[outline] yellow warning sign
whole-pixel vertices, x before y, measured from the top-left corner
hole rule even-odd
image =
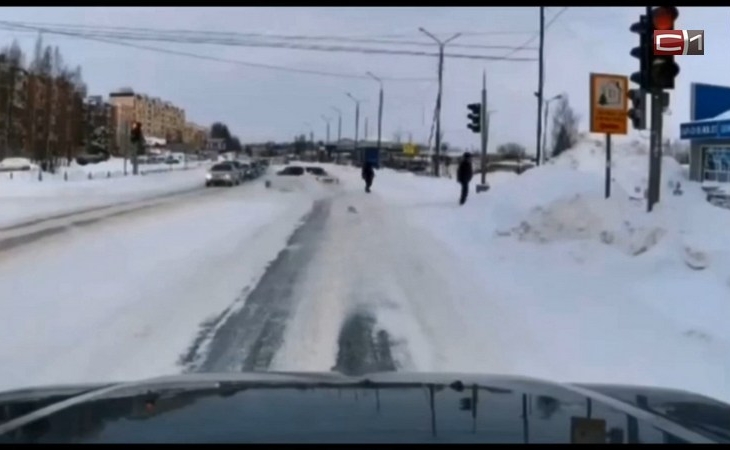
[[[590,97],[591,101],[590,112],[590,132],[599,133],[625,135],[628,130],[628,118],[627,114],[628,104],[627,94],[628,86],[628,78],[622,75],[590,73]]]
[[[418,152],[418,150],[416,145],[411,143],[405,143],[407,144],[403,144],[403,153],[406,155],[415,156]]]

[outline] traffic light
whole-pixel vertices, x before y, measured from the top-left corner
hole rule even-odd
[[[628,92],[628,97],[632,104],[632,106],[628,112],[628,116],[632,122],[633,128],[636,130],[642,130],[646,129],[646,92],[640,89],[630,89]]]
[[[674,89],[675,79],[680,70],[674,59],[674,55],[654,55],[652,49],[650,71],[651,85],[656,89]],[[657,7],[652,9],[651,13],[652,25],[652,41],[654,38],[654,31],[673,30],[678,15],[678,11],[676,7]]]
[[[639,59],[640,65],[639,71],[631,74],[630,79],[633,82],[638,84],[640,88],[649,91],[651,87],[650,85],[651,81],[650,72],[652,57],[652,51],[653,29],[652,25],[649,19],[646,15],[641,15],[639,22],[634,23],[630,28],[631,32],[639,34],[639,46],[632,49],[630,53],[632,57]]]
[[[481,133],[481,124],[482,120],[481,115],[482,106],[481,103],[474,103],[468,105],[469,113],[467,116],[470,122],[467,126],[472,132],[477,133]]]
[[[130,141],[133,143],[137,143],[141,142],[143,138],[142,135],[142,126],[140,122],[136,121],[134,121],[131,128],[130,135]]]

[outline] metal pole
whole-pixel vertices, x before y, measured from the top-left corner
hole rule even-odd
[[[124,176],[127,176],[128,172],[127,166],[129,157],[129,143],[128,139],[129,133],[129,123],[125,120],[122,125],[122,136],[123,136],[122,140],[124,159],[123,170]]]
[[[442,42],[432,34],[422,28],[419,28],[420,31],[428,36],[436,42],[439,46],[438,79],[438,90],[436,107],[435,154],[434,175],[438,177],[440,173],[439,169],[440,167],[441,133],[441,115],[442,93],[442,89],[444,62],[444,49],[446,44],[460,36],[462,33],[456,33],[448,39]]]
[[[436,112],[435,147],[434,176],[439,177],[440,175],[440,161],[441,139],[441,113],[442,91],[443,67],[443,55],[444,47],[441,43],[439,46],[438,81],[438,90],[436,108]]]
[[[364,141],[367,141],[368,137],[368,117],[365,117],[364,124]]]
[[[661,181],[660,172],[661,171],[662,139],[663,114],[662,95],[661,90],[654,90],[651,95],[651,112],[652,118],[651,120],[650,155],[647,208],[650,213],[654,205],[659,202]]]
[[[378,114],[377,137],[377,143],[378,153],[380,156],[382,144],[382,120],[383,116],[384,96],[384,90],[382,84],[379,91],[379,101]]]
[[[536,153],[537,165],[540,165],[542,156],[541,142],[542,124],[543,89],[544,41],[545,18],[544,7],[540,6],[540,23],[539,46],[539,58],[538,81],[538,89],[537,93],[538,99],[537,124],[537,136],[536,134],[537,144]]]
[[[547,101],[545,104],[544,123],[542,131],[541,161],[540,164],[544,164],[547,158],[547,135],[549,112],[549,107],[550,101]]]
[[[359,125],[360,104],[359,101],[356,101],[355,127],[354,153],[355,152],[358,156],[359,157],[358,147]]]
[[[605,198],[608,199],[611,193],[611,134],[606,133],[606,151],[605,184]]]
[[[481,184],[486,185],[486,169],[487,165],[486,161],[487,155],[487,129],[488,119],[487,117],[488,113],[487,102],[486,79],[486,71],[483,71],[483,84],[481,96],[481,137]]]
[[[326,144],[329,145],[330,143],[330,125],[329,120],[326,125]]]

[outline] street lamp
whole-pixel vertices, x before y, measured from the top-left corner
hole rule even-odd
[[[367,72],[367,75],[379,83],[380,88],[379,91],[378,119],[377,130],[377,141],[378,155],[381,151],[382,125],[383,108],[384,90],[383,83],[381,79],[376,76],[371,72]]]
[[[440,40],[423,28],[419,28],[420,31],[428,36],[438,44],[439,48],[438,77],[438,89],[436,109],[436,139],[435,158],[439,162],[441,141],[441,115],[442,93],[443,70],[444,66],[444,51],[445,45],[452,41],[461,35],[461,33],[456,33],[444,41]],[[434,175],[438,177],[439,175],[439,163],[434,164]]]
[[[339,108],[332,106],[331,105],[331,109],[338,113],[338,135],[337,133],[338,146],[342,136],[341,137],[342,126],[342,112]]]
[[[330,119],[327,117],[323,115],[321,115],[322,119],[325,121],[326,125],[326,144],[329,145],[330,141]]]

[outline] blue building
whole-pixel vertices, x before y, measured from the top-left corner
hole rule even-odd
[[[691,122],[680,124],[680,139],[690,140],[690,169],[689,174],[691,180],[702,182],[706,181],[730,183],[730,87],[696,83],[691,83],[690,116]]]

